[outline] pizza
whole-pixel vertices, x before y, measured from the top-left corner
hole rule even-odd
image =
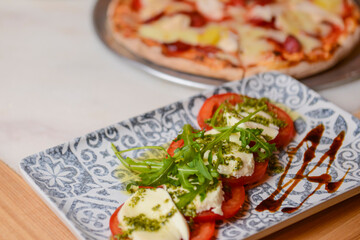
[[[324,70],[332,66],[344,57],[356,46],[360,37],[360,14],[358,6],[351,0],[112,0],[108,9],[108,26],[116,41],[137,55],[160,65],[176,70],[199,75],[230,80],[237,80],[261,72],[275,70],[300,78],[308,76]]]

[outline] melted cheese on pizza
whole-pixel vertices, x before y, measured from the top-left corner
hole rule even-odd
[[[162,13],[171,2],[171,0],[160,0],[162,1],[156,0],[141,0],[141,6],[139,14],[142,21],[143,20],[144,21],[149,19],[157,15]]]

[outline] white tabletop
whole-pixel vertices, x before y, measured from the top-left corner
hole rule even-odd
[[[29,155],[59,144],[92,131],[185,98],[198,93],[203,90],[179,85],[156,78],[133,67],[110,52],[96,36],[92,24],[91,14],[95,1],[83,0],[71,1],[17,0],[15,1],[0,1],[0,159],[17,171],[20,160]],[[321,95],[350,112],[360,109],[360,80],[338,87],[320,91]]]

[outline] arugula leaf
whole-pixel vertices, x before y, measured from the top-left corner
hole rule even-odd
[[[168,174],[175,165],[174,159],[172,158],[165,158],[163,161],[163,166],[158,170],[153,171],[149,172],[144,172],[139,175],[141,179],[139,183],[140,185],[157,187],[167,182]]]
[[[186,206],[191,202],[192,202],[195,197],[199,194],[203,192],[206,192],[206,190],[209,185],[209,181],[205,181],[202,185],[198,185],[196,189],[193,191],[191,191],[178,197],[179,201],[176,204],[176,206],[179,208],[177,209],[182,209]]]
[[[195,168],[198,169],[199,173],[203,175],[206,179],[211,180],[212,180],[212,177],[204,163],[203,159],[201,158],[200,154],[197,154],[195,157],[194,162],[195,160]]]
[[[261,129],[251,129],[247,128],[245,129],[241,128],[237,128],[236,131],[240,132],[240,139],[242,143],[243,148],[247,146],[252,142],[255,144],[248,150],[253,153],[257,153],[258,157],[259,160],[263,160],[270,157],[276,150],[275,144],[271,144],[266,141],[262,138],[261,134],[263,130]]]
[[[239,125],[250,120],[255,114],[261,111],[265,108],[265,106],[251,113],[247,116],[242,119],[234,125],[230,127],[215,127],[213,128],[221,132],[222,133],[218,134],[216,138],[205,146],[201,151],[201,155],[203,156],[205,152],[211,149],[218,143],[223,140],[228,139],[229,137],[237,127]]]

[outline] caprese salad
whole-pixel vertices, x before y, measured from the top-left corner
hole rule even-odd
[[[160,146],[141,147],[120,151],[112,144],[116,155],[124,166],[139,176],[139,180],[128,185],[128,190],[133,192],[132,196],[113,213],[110,220],[110,227],[113,239],[127,239],[140,240],[144,239],[205,240],[213,238],[215,230],[215,220],[231,218],[240,210],[245,198],[245,192],[244,185],[251,185],[263,179],[268,168],[269,161],[277,150],[288,145],[295,135],[293,121],[287,113],[264,98],[256,99],[233,93],[226,93],[212,96],[205,101],[199,112],[197,120],[201,130],[197,130],[188,124],[184,125],[182,131],[167,149]],[[123,157],[125,152],[132,151],[141,149],[155,149],[163,152],[164,158],[138,160]]]

